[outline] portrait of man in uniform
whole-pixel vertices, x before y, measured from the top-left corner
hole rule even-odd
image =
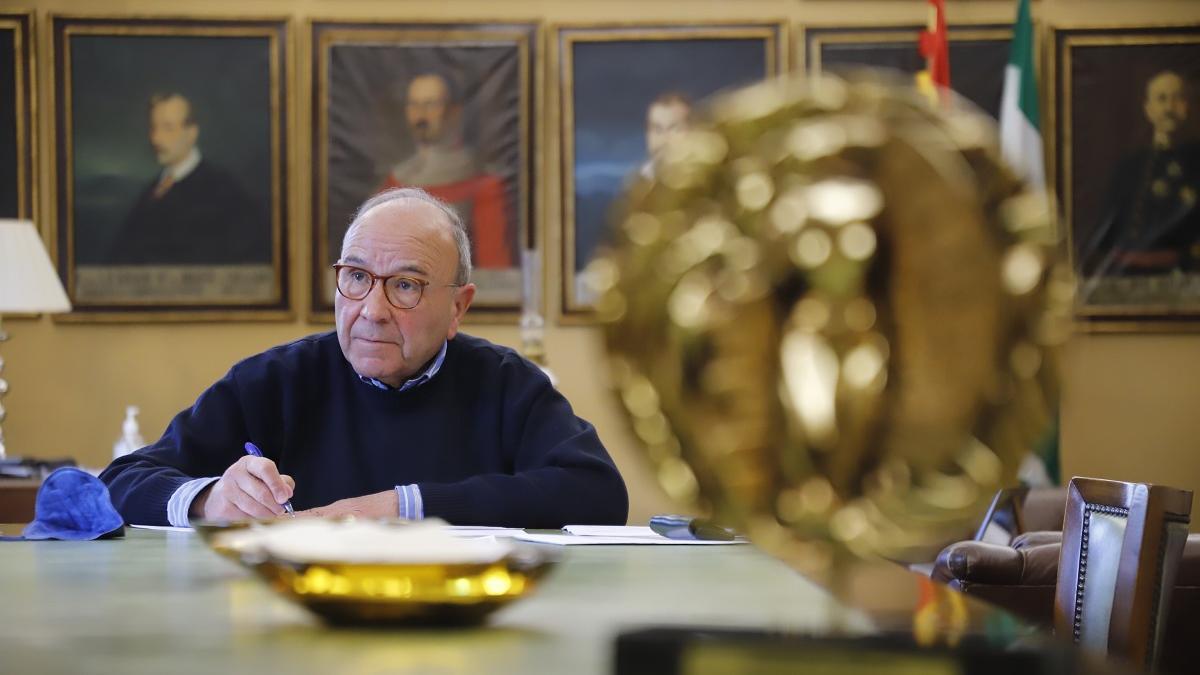
[[[1200,316],[1200,124],[1196,111],[1197,84],[1200,80],[1200,29],[1193,27],[1062,29],[1054,32],[1059,93],[1052,116],[1056,141],[1055,181],[1065,216],[1072,264],[1077,274],[1076,314],[1087,321],[1185,321]]]
[[[536,27],[530,24],[449,24],[436,26],[381,23],[318,22],[313,25],[314,109],[313,187],[314,255],[312,315],[329,319],[335,292],[331,265],[336,262],[340,243],[357,205],[387,188],[420,187],[451,206],[465,222],[479,290],[473,305],[478,316],[515,315],[526,294],[523,282],[522,250],[536,248],[531,225],[534,111],[532,55],[536,49]]]
[[[1179,73],[1168,69],[1153,74],[1146,80],[1141,108],[1151,130],[1144,146],[1122,157],[1113,171],[1100,219],[1082,259],[1085,274],[1154,275],[1200,272],[1200,206],[1197,201],[1200,190],[1200,146],[1181,137],[1190,112],[1186,82]]]

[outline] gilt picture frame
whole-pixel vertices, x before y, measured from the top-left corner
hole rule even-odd
[[[905,75],[914,75],[925,67],[925,62],[918,49],[919,36],[924,27],[916,24],[873,26],[832,26],[807,28],[802,35],[805,71],[814,74],[824,70],[849,71],[862,66],[891,69]],[[992,117],[998,119],[1004,76],[1012,34],[1011,25],[985,24],[956,24],[948,28],[952,88]]]
[[[36,137],[36,109],[34,29],[34,16],[31,12],[21,13],[0,13],[0,218],[34,219],[37,223],[37,179],[35,159]]]
[[[774,77],[789,69],[787,26],[781,22],[638,25],[626,24],[564,24],[555,27],[552,75],[558,83],[560,113],[562,230],[561,315],[566,322],[590,320],[594,298],[587,280],[586,267],[608,240],[607,231],[621,194],[631,182],[648,178],[653,170],[653,155],[670,136],[685,128],[693,110],[717,92]]]
[[[536,22],[407,23],[316,21],[312,24],[313,121],[313,214],[310,318],[330,320],[335,291],[331,266],[338,258],[342,238],[359,204],[388,187],[420,187],[453,207],[466,225],[472,249],[472,280],[477,289],[470,316],[477,321],[514,322],[531,292],[530,276],[541,267],[528,257],[541,255],[537,223],[537,58],[542,35]]]
[[[287,278],[287,131],[289,107],[289,25],[286,19],[152,18],[53,16],[51,20],[54,83],[56,215],[55,257],[74,310],[60,321],[166,321],[286,319],[291,315]]]
[[[1068,253],[1077,281],[1075,312],[1080,329],[1094,332],[1200,330],[1200,175],[1200,114],[1197,88],[1200,83],[1200,26],[1057,27],[1053,33],[1051,112],[1052,178],[1064,218]]]

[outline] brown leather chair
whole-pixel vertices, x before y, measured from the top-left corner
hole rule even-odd
[[[1032,537],[1018,538],[1011,547],[968,541],[954,543],[940,554],[932,574],[933,578],[965,593],[1001,607],[1031,623],[1050,627],[1053,622],[1055,592],[1060,550],[1061,532],[1034,532]],[[1178,569],[1167,618],[1159,664],[1161,671],[1183,675],[1193,673],[1200,658],[1200,643],[1195,632],[1200,625],[1200,533],[1188,537]],[[1051,542],[1030,546],[1031,541]]]
[[[932,577],[967,593],[995,603],[1031,621],[1047,625],[1054,622],[1059,632],[1077,641],[1086,636],[1092,644],[1151,668],[1161,642],[1163,666],[1173,672],[1191,672],[1196,664],[1194,627],[1200,624],[1200,534],[1185,540],[1192,493],[1159,486],[1081,479],[1073,482],[1067,506],[1068,532],[1031,532],[1015,538],[1010,547],[963,541],[946,548],[937,558]],[[1066,538],[1067,562],[1059,567],[1062,538]],[[1079,611],[1080,632],[1075,631],[1076,607],[1083,598]],[[1136,565],[1151,572],[1139,576]],[[1055,605],[1056,588],[1060,595],[1058,611]]]
[[[962,541],[951,545],[942,551],[935,562],[931,578],[963,592],[995,604],[1032,623],[1048,627],[1052,626],[1055,588],[1058,571],[1059,543],[1031,546],[1016,547],[973,541]]]
[[[1164,486],[1086,478],[1073,478],[1069,485],[1055,601],[1055,629],[1059,635],[1070,635],[1082,646],[1120,656],[1149,669],[1156,667],[1176,573],[1188,533],[1192,492]]]

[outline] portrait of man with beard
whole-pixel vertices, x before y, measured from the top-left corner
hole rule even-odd
[[[484,167],[475,149],[464,142],[462,130],[462,97],[451,75],[431,71],[415,75],[408,83],[404,104],[405,118],[414,146],[413,153],[393,166],[380,190],[401,187],[420,187],[456,210],[467,224],[475,263],[481,269],[501,269],[515,267],[517,254],[513,247],[515,240],[508,217],[504,183],[500,176]]]

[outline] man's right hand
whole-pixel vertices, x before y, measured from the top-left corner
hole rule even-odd
[[[193,501],[189,510],[189,517],[210,520],[241,520],[249,518],[269,518],[282,515],[285,509],[280,505],[292,498],[295,482],[290,476],[280,474],[274,462],[269,459],[247,455],[241,458],[226,470],[222,477],[199,494]]]

